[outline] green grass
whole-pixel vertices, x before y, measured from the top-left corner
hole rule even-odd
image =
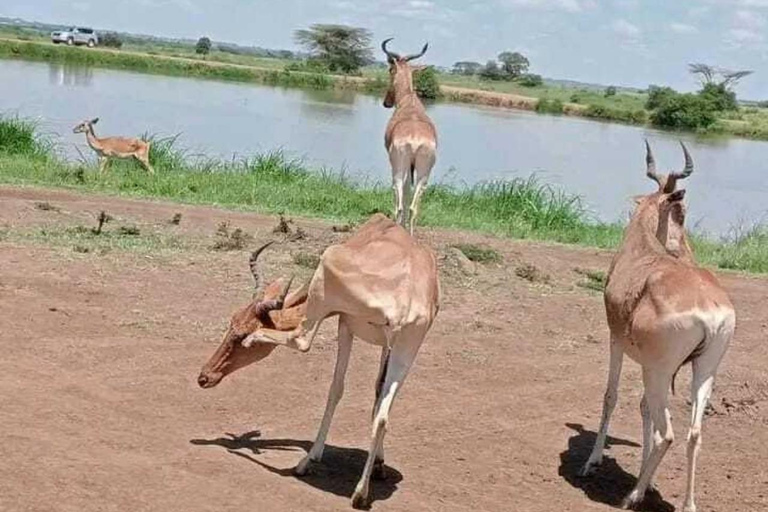
[[[0,117],[0,154],[13,155],[23,155],[43,158],[47,158],[51,152],[52,146],[50,142],[42,138],[37,132],[37,128],[36,124],[30,121],[16,117]]]
[[[0,184],[49,186],[134,197],[155,198],[193,204],[217,205],[251,211],[321,218],[343,223],[361,223],[374,211],[391,211],[391,189],[388,183],[359,183],[344,175],[326,170],[310,171],[300,161],[288,159],[279,151],[231,161],[191,157],[174,148],[175,138],[156,139],[150,159],[157,172],[152,176],[132,161],[115,161],[108,172],[100,174],[95,166],[64,162],[31,146],[19,153],[0,152]],[[517,238],[543,240],[605,248],[616,248],[622,237],[623,226],[595,222],[587,214],[578,197],[553,188],[533,178],[487,182],[470,187],[431,186],[422,200],[419,225],[471,230]],[[764,273],[768,272],[768,229],[756,228],[732,239],[720,241],[694,236],[693,243],[699,261],[722,268]],[[4,125],[18,120],[0,118],[0,130],[6,129]],[[122,238],[144,238],[123,233]]]

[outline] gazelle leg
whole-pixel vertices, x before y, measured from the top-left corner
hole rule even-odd
[[[414,232],[415,222],[418,215],[419,205],[421,197],[427,186],[428,176],[429,175],[418,176],[409,210],[409,223],[410,233],[412,236]]]
[[[405,216],[405,198],[407,186],[407,182],[411,164],[409,154],[403,149],[393,146],[390,150],[389,154],[392,173],[393,184],[395,203],[395,221],[402,226],[405,226],[406,219]]]
[[[147,153],[142,153],[141,156],[137,155],[136,158],[140,163],[149,173],[154,174],[154,170],[152,167],[149,162],[148,155]]]
[[[671,381],[671,375],[655,372],[644,371],[643,378],[645,389],[645,395],[653,424],[653,446],[649,455],[642,468],[635,487],[622,503],[622,507],[629,508],[641,502],[649,485],[653,478],[657,469],[668,449],[674,440],[674,436],[668,406],[668,392]]]
[[[104,174],[104,171],[105,173],[108,162],[108,161],[107,157],[99,157],[99,170],[101,174]]]
[[[329,392],[325,412],[315,441],[309,452],[299,463],[294,470],[295,475],[305,475],[311,463],[321,461],[328,432],[330,428],[335,409],[344,392],[344,381],[350,356],[353,339],[352,333],[344,320],[340,316],[338,331],[338,353],[332,382]]]
[[[611,417],[617,402],[618,394],[618,389],[621,373],[623,361],[623,350],[617,341],[612,339],[610,345],[610,357],[608,381],[604,399],[602,414],[598,433],[596,441],[588,460],[580,472],[580,476],[587,476],[595,466],[602,464],[603,453]]]
[[[389,415],[394,399],[402,385],[415,358],[422,341],[424,332],[409,334],[402,333],[394,340],[388,360],[386,374],[374,416],[371,444],[363,472],[352,496],[352,507],[361,509],[369,504],[369,495],[370,479],[378,450],[383,442],[389,419]]]
[[[640,472],[642,473],[651,451],[653,431],[653,423],[651,418],[650,411],[646,397],[644,394],[641,400],[640,407],[642,422],[643,435],[642,460]],[[653,478],[649,483],[649,487],[653,488]]]
[[[389,356],[389,347],[385,345],[382,349],[378,374],[376,382],[374,407],[372,413],[372,422],[375,418],[376,412],[376,405],[379,401],[386,374]],[[374,466],[372,474],[372,478],[376,480],[382,480],[386,478],[384,459],[384,444],[383,440],[378,447],[375,458]]]

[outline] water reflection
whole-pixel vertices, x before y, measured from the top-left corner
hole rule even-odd
[[[355,104],[357,95],[353,91],[337,90],[319,90],[310,89],[301,91],[302,99],[300,106],[301,113],[306,117],[321,120],[324,122],[340,120],[348,120],[354,118],[356,111]]]
[[[91,87],[93,80],[93,68],[70,64],[50,63],[48,71],[49,79],[49,83],[56,86]]]

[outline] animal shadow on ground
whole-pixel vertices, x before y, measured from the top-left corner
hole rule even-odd
[[[593,501],[615,506],[619,506],[624,497],[632,490],[637,481],[636,477],[622,469],[613,458],[604,456],[602,464],[598,467],[588,477],[580,477],[579,472],[588,458],[597,437],[595,432],[585,430],[582,424],[566,423],[566,426],[575,431],[575,435],[569,438],[567,450],[560,453],[561,464],[557,473],[574,487],[582,490]],[[665,501],[655,489],[649,489],[646,493],[645,499],[636,510],[659,512],[671,512],[675,510],[671,504]],[[619,445],[641,448],[639,444],[631,441],[608,436],[606,442],[606,446]]]
[[[223,447],[230,453],[253,462],[269,472],[284,477],[295,478],[320,490],[332,493],[338,496],[351,497],[362,472],[367,456],[367,451],[353,448],[344,448],[326,444],[322,461],[313,464],[308,474],[304,476],[296,476],[293,472],[294,467],[282,469],[270,465],[252,456],[269,450],[297,452],[296,464],[308,452],[313,443],[305,440],[281,439],[262,439],[260,431],[256,430],[237,435],[225,432],[225,437],[210,439],[193,439],[189,442],[194,445]],[[385,500],[392,496],[397,489],[397,484],[404,478],[400,472],[389,466],[385,466],[385,479],[371,481],[371,502]]]

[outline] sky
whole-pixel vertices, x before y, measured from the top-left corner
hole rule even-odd
[[[91,25],[98,28],[164,36],[195,38],[205,35],[217,40],[276,49],[296,49],[292,31],[316,23],[338,23],[366,27],[374,33],[374,47],[382,38],[395,37],[391,48],[402,53],[415,53],[426,40],[431,46],[423,62],[447,67],[461,60],[487,61],[503,51],[521,51],[531,60],[531,71],[547,77],[598,83],[642,87],[652,84],[669,85],[681,90],[694,90],[699,84],[687,71],[687,63],[702,62],[730,69],[749,69],[757,72],[737,86],[740,97],[750,99],[768,99],[768,0],[327,0],[35,0],[1,0],[0,15],[44,22]]]

